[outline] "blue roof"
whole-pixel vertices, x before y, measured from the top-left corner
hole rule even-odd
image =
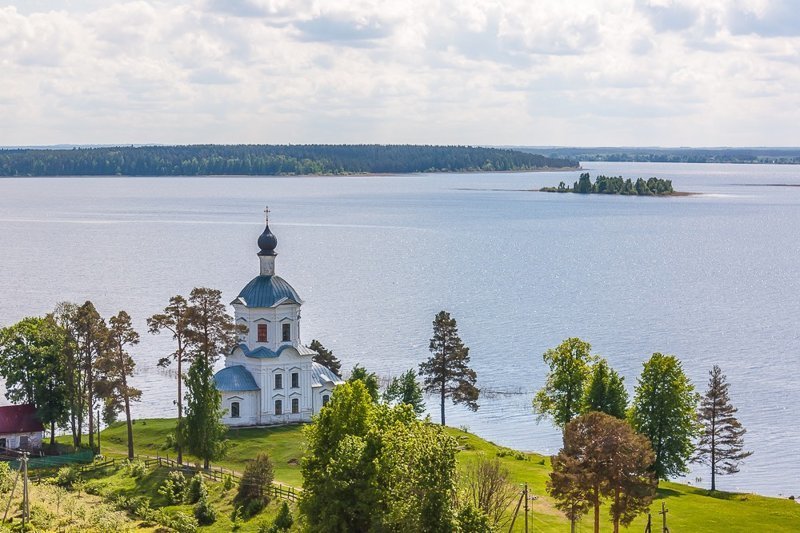
[[[240,343],[238,346],[243,352],[245,356],[253,358],[278,358],[284,350],[291,348],[295,349],[301,355],[314,355],[317,353],[302,345],[296,346],[289,344],[280,346],[277,351],[274,351],[262,346],[252,350],[245,343]]]
[[[278,276],[262,276],[256,277],[247,284],[240,292],[237,299],[240,299],[245,306],[250,308],[273,307],[277,304],[284,303],[302,303],[302,301],[297,293],[290,284]]]
[[[221,370],[214,375],[215,384],[217,389],[223,391],[255,391],[260,390],[252,375],[244,366],[237,365],[235,366],[227,367]]]

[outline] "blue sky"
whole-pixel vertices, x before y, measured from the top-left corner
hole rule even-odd
[[[517,145],[797,146],[800,142],[800,7],[796,0],[574,0],[565,1],[371,0],[311,1],[307,0],[73,1],[27,0],[0,4],[0,145],[75,143],[350,143],[354,142]]]

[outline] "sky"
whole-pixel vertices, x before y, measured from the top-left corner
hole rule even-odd
[[[402,143],[560,146],[797,146],[800,142],[800,0],[232,0],[153,1],[27,0],[0,3],[0,145],[187,143]]]

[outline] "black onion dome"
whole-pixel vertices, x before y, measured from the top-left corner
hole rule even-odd
[[[277,244],[277,238],[271,231],[267,223],[264,230],[258,239],[258,245],[260,249],[257,255],[277,255],[275,251]]]

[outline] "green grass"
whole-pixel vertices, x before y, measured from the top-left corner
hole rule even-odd
[[[705,490],[675,483],[661,483],[658,495],[651,508],[653,514],[654,530],[660,525],[660,517],[657,513],[664,501],[668,509],[668,525],[671,531],[714,532],[720,531],[749,533],[754,531],[793,532],[800,530],[800,505],[789,500],[754,495],[719,492],[712,494]],[[523,454],[497,446],[474,435],[449,427],[449,433],[456,438],[463,448],[458,457],[460,469],[482,456],[494,457],[504,453],[511,453],[499,459],[509,470],[513,481],[519,483],[528,482],[530,493],[539,497],[531,503],[532,515],[529,519],[531,530],[542,532],[560,532],[568,530],[568,523],[553,505],[553,501],[546,495],[545,484],[550,471],[550,463],[547,457],[536,454]],[[302,479],[298,462],[303,450],[302,426],[230,430],[230,448],[227,458],[214,465],[242,471],[247,461],[260,451],[267,451],[275,464],[275,480],[295,486],[301,486]],[[134,427],[134,438],[137,454],[166,456],[167,452],[163,447],[167,434],[173,429],[175,421],[168,419],[138,420]],[[126,454],[126,440],[124,424],[117,424],[103,431],[101,441],[104,454]],[[630,527],[630,531],[643,531],[647,517],[639,517]],[[608,509],[605,505],[601,510],[604,530],[609,530]],[[586,516],[580,528],[584,531],[591,528],[591,516]],[[515,524],[515,531],[523,531],[522,515]]]
[[[193,515],[193,504],[172,505],[157,491],[168,475],[170,469],[156,466],[139,478],[132,477],[125,468],[106,468],[101,471],[85,474],[83,490],[102,496],[104,500],[109,501],[117,497],[136,498],[145,497],[150,501],[153,508],[162,508],[171,513],[178,511]],[[200,532],[232,532],[231,516],[233,509],[233,498],[236,492],[235,487],[225,490],[223,483],[206,479],[209,501],[217,514],[217,519],[213,524],[201,527]],[[274,499],[267,507],[254,517],[241,520],[239,532],[256,532],[260,524],[265,522],[272,524],[282,502]],[[293,515],[297,514],[293,508]]]

